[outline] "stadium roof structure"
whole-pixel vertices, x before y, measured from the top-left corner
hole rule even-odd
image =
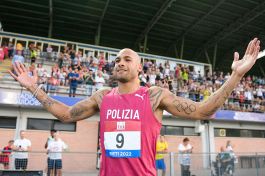
[[[233,58],[233,52],[238,50],[242,56],[249,40],[255,36],[259,37],[263,42],[265,38],[265,0],[242,0],[238,1],[226,0],[46,0],[42,1],[28,0],[1,0],[0,5],[0,20],[5,31],[20,33],[73,41],[117,48],[123,48],[128,47],[138,51],[160,55],[174,57],[207,63],[211,63],[216,70],[220,70],[229,71]],[[264,59],[260,59],[253,70],[255,74],[264,75]]]

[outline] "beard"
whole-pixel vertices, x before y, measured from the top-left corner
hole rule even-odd
[[[120,76],[114,75],[113,79],[114,77],[114,81],[115,80],[122,83],[126,83],[129,82],[129,78],[124,76]]]

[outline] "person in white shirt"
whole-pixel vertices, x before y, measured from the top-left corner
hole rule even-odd
[[[53,49],[50,44],[49,46],[48,44],[48,47],[46,49],[47,55],[47,59],[50,60],[52,59],[52,55]]]
[[[50,131],[50,136],[48,137],[44,147],[46,150],[48,147],[48,146],[50,143],[51,142],[55,140],[54,137],[54,133],[55,133],[58,131],[53,129]],[[48,156],[47,161],[47,165],[49,165],[49,164],[50,160],[49,162],[50,158]],[[47,169],[47,175],[50,175],[50,171],[51,170]]]
[[[67,147],[67,146],[59,137],[59,133],[58,131],[53,133],[54,139],[49,141],[47,149],[48,153],[48,159],[49,157],[48,164],[48,173],[52,173],[52,175],[56,175],[61,176],[62,174],[62,153]]]
[[[104,87],[105,81],[104,77],[103,76],[101,71],[98,71],[98,73],[96,77],[95,78],[95,84],[96,90],[98,90]]]
[[[189,140],[188,138],[184,138],[183,141],[183,143],[179,144],[178,148],[179,154],[179,161],[181,168],[181,176],[186,176],[190,175],[191,156],[190,154],[192,153],[193,147],[189,144]]]
[[[28,161],[28,151],[30,151],[31,147],[31,142],[30,140],[25,138],[25,132],[26,131],[22,130],[20,132],[20,139],[16,139],[14,143],[13,150],[15,151],[14,155],[15,161],[15,169],[19,170],[20,169],[26,170],[27,169]]]
[[[230,140],[228,140],[226,144],[226,151],[231,152],[235,152],[233,150],[234,146],[232,145]]]

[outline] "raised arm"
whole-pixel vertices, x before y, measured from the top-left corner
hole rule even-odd
[[[37,93],[36,91],[38,87],[36,83],[37,78],[36,71],[34,71],[34,76],[30,77],[27,70],[22,64],[17,62],[13,66],[16,73],[16,75],[10,71],[9,72],[22,86],[28,89],[31,93],[35,93],[36,97],[43,106],[43,107],[57,118],[62,121],[65,122],[72,122],[84,119],[90,117],[95,114],[99,110],[99,106],[101,103],[103,95],[105,94],[107,90],[104,90],[98,91],[93,95],[89,98],[87,98],[79,102],[73,106],[68,106],[50,97],[42,90],[40,89]]]
[[[168,90],[156,87],[150,90],[150,96],[151,102],[153,109],[163,109],[167,111],[175,116],[188,118],[195,119],[207,119],[211,118],[213,114],[217,111],[218,108],[222,106],[225,101],[229,96],[238,83],[245,73],[249,71],[256,62],[260,47],[260,41],[255,38],[255,39],[250,42],[244,55],[243,59],[239,60],[239,55],[236,51],[234,55],[234,60],[232,66],[232,73],[230,78],[224,83],[222,87],[209,97],[206,101],[200,102],[196,102],[180,97],[178,97],[172,93]]]

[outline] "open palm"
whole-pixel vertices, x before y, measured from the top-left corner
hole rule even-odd
[[[244,56],[241,60],[239,60],[239,56],[238,52],[235,52],[234,55],[234,60],[231,67],[234,72],[238,74],[238,75],[242,77],[242,76],[250,70],[255,63],[257,59],[258,54],[260,49],[260,41],[256,38],[252,40],[251,39],[250,43],[249,43]]]
[[[10,71],[9,72],[13,78],[17,80],[23,87],[28,88],[31,86],[32,86],[37,83],[37,76],[36,71],[34,68],[33,75],[34,76],[30,76],[27,69],[26,69],[22,63],[18,62],[16,62],[13,66],[14,70],[17,75],[16,75]]]

